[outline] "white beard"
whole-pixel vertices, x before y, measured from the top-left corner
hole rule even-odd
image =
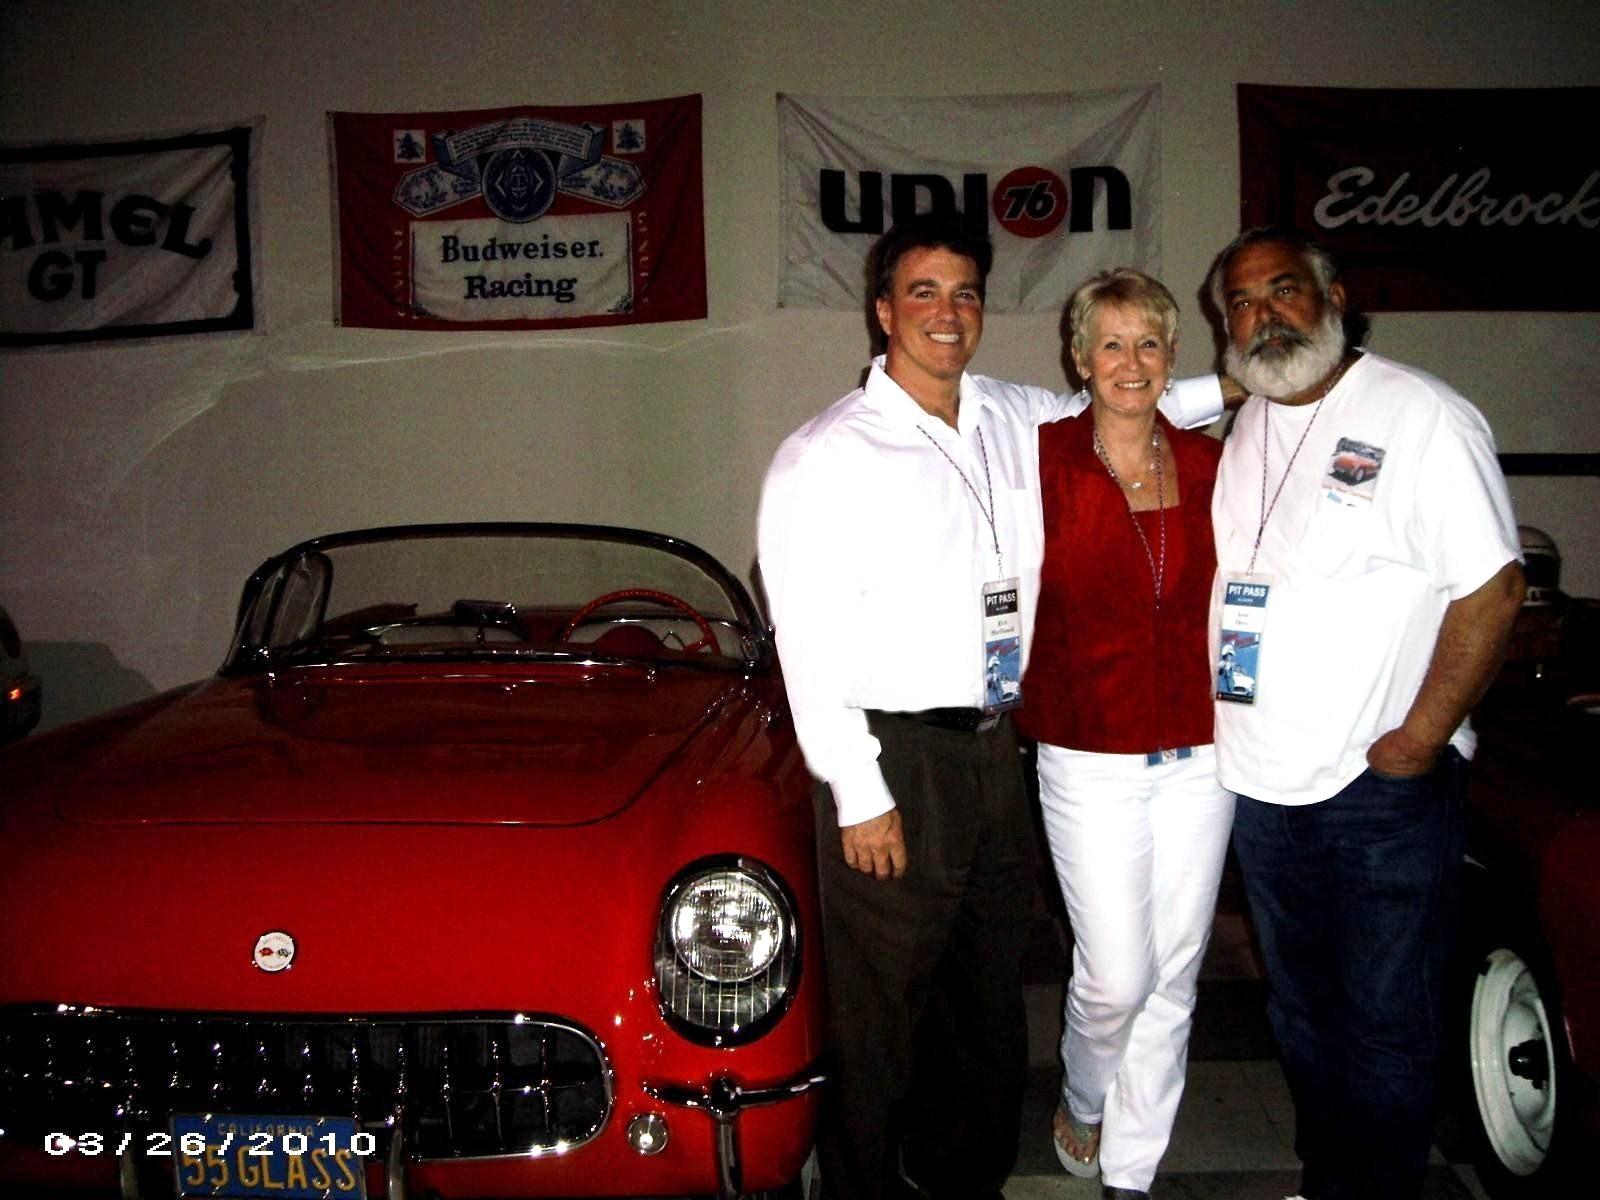
[[[1344,356],[1346,345],[1341,314],[1330,305],[1325,309],[1323,318],[1309,335],[1277,322],[1258,328],[1252,336],[1250,344],[1241,352],[1230,340],[1224,358],[1226,371],[1252,394],[1280,400],[1304,392],[1329,374]],[[1272,337],[1282,339],[1286,345],[1269,348],[1263,344]]]

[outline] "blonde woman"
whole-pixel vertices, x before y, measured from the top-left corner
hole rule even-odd
[[[1177,429],[1158,414],[1176,348],[1177,307],[1166,287],[1138,271],[1116,270],[1091,277],[1070,300],[1071,355],[1091,400],[1087,413],[1040,428],[1045,555],[1037,621],[1019,728],[1039,741],[1038,773],[1046,833],[1074,932],[1073,964],[1065,1001],[1064,1082],[1051,1133],[1059,1159],[1076,1176],[1101,1175],[1105,1197],[1145,1198],[1168,1142],[1183,1087],[1197,976],[1209,933],[1232,820],[1233,796],[1217,784],[1212,749],[1212,676],[1206,626],[1215,557],[1209,509],[1221,444],[1205,435]]]

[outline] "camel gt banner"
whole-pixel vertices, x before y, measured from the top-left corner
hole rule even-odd
[[[1152,87],[1093,93],[918,98],[777,96],[780,135],[782,244],[779,283],[779,305],[856,310],[862,309],[862,262],[868,247],[893,222],[918,213],[959,211],[970,230],[991,235],[996,252],[985,303],[990,312],[1057,312],[1082,278],[1101,269],[1128,265],[1159,275],[1159,88]]]
[[[328,114],[335,213],[336,321],[347,326],[402,329],[535,329],[699,319],[706,316],[700,99],[692,97],[575,107],[520,107],[468,112]]]
[[[142,138],[0,147],[0,347],[48,346],[123,339],[250,330],[255,327],[257,304],[250,213],[258,123],[230,128]]]
[[[1323,244],[1338,257],[1353,300],[1365,311],[1600,310],[1600,148],[1588,132],[1600,121],[1600,88],[1502,89],[1344,89],[1238,85],[1242,225],[1292,225]]]

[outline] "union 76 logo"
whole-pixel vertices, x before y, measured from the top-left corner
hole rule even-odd
[[[999,182],[992,195],[993,212],[999,225],[1014,235],[1027,238],[1039,238],[1054,232],[1068,215],[1068,191],[1062,180],[1046,168],[1035,166],[1026,166],[1009,171]]]

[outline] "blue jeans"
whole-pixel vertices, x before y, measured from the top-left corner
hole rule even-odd
[[[1444,985],[1455,929],[1464,834],[1465,763],[1455,749],[1447,749],[1431,773],[1407,780],[1380,776],[1369,770],[1325,802],[1287,807],[1238,796],[1234,840],[1269,981],[1269,1015],[1296,1110],[1296,1150],[1303,1163],[1301,1192],[1309,1200],[1416,1200],[1421,1191],[1431,1142],[1437,1074],[1442,1051]]]

